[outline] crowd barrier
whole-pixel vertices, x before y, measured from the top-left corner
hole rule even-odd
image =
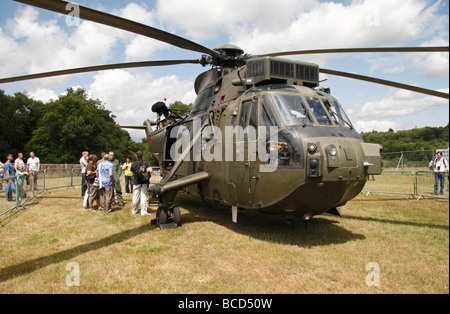
[[[39,200],[39,195],[49,193],[51,189],[64,188],[73,188],[81,185],[81,172],[79,168],[73,168],[69,169],[65,168],[58,168],[54,169],[46,169],[42,171],[35,172],[31,172],[26,176],[22,176],[23,182],[22,187],[27,196],[20,198],[19,180],[16,177],[0,179],[0,217],[16,210],[20,212],[24,209],[26,209],[25,205],[32,200]],[[13,201],[9,201],[6,192],[6,188],[11,179],[11,185],[14,185]]]
[[[20,180],[23,180],[23,185],[19,186],[19,177],[5,178],[0,178],[0,217],[15,210],[21,212],[21,210],[26,209],[25,204],[34,199],[38,199],[37,196],[38,192],[36,191],[35,186],[34,176],[32,173],[28,176],[21,175]],[[8,200],[7,189],[12,190],[11,196],[13,201]],[[27,195],[22,195],[21,190],[23,190]]]
[[[430,198],[439,199],[449,199],[449,188],[448,173],[446,173],[445,186],[443,195],[434,195],[435,175],[434,171],[383,171],[381,175],[371,176],[364,187],[363,191],[366,195],[373,194],[391,194],[404,195],[409,198],[412,197],[418,200]]]

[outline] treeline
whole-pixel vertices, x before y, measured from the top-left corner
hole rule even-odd
[[[151,157],[145,140],[140,143],[135,143],[126,131],[117,127],[115,116],[102,105],[101,101],[88,98],[86,91],[82,89],[75,90],[70,87],[64,95],[47,103],[32,99],[25,93],[17,93],[13,96],[5,95],[4,91],[0,90],[0,161],[5,162],[7,154],[12,153],[15,159],[18,152],[22,152],[26,158],[29,151],[34,151],[43,163],[77,163],[83,150],[98,154],[112,150],[119,160],[125,160],[126,156],[133,156],[137,150],[143,150],[149,162]]]
[[[407,151],[415,151],[426,150],[443,149],[449,147],[449,125],[443,127],[431,127],[417,128],[409,130],[396,132],[391,129],[387,132],[380,132],[374,131],[366,133],[360,133],[364,141],[370,143],[377,143],[383,146],[383,153]]]

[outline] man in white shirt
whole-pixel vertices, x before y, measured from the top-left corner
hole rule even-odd
[[[19,166],[22,166],[24,170],[25,169],[25,165],[23,159],[23,155],[22,153],[18,153],[18,156],[14,163],[14,167],[15,171],[17,171]]]
[[[438,152],[436,157],[430,162],[430,168],[434,168],[433,169],[435,173],[435,178],[434,195],[438,195],[438,191],[441,196],[442,195],[443,195],[444,190],[445,178],[445,172],[448,171],[448,162],[443,156],[442,152]]]
[[[86,168],[87,166],[89,153],[86,151],[85,150],[82,154],[82,156],[79,161],[81,169],[81,185],[82,195],[84,198],[87,189],[86,176]]]
[[[34,152],[30,152],[30,158],[28,158],[27,163],[26,172],[31,173],[34,180],[34,187],[36,190],[37,186],[37,182],[38,178],[37,172],[38,173],[40,169],[40,162],[39,158],[35,156]]]

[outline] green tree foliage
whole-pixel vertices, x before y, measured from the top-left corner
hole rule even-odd
[[[365,142],[372,143],[377,143],[383,146],[383,153],[411,151],[428,151],[436,149],[449,148],[449,127],[448,123],[446,127],[434,127],[416,128],[411,130],[394,132],[393,130],[386,132],[377,132],[375,131],[367,133],[362,133],[361,135]],[[422,156],[423,154],[418,153],[415,159],[420,160],[420,158],[427,159],[431,156]]]
[[[177,101],[169,105],[169,109],[173,112],[172,113],[179,117],[181,117],[187,114],[191,111],[192,105],[193,104],[184,104],[184,103],[180,101]]]
[[[7,154],[11,153],[15,155],[19,152],[25,152],[25,145],[31,138],[33,130],[35,129],[39,118],[42,114],[43,106],[44,106],[42,102],[33,100],[25,93],[17,93],[13,96],[5,95],[3,90],[0,90],[0,158],[1,162],[5,160]]]
[[[44,112],[40,118],[30,140],[24,148],[28,151],[35,151],[43,163],[77,163],[81,155],[81,152],[85,150],[98,155],[102,152],[114,151],[117,158],[123,161],[127,155],[133,155],[134,145],[128,133],[118,128],[110,111],[106,110],[99,100],[88,99],[86,91],[82,89],[68,89],[66,95],[60,96],[58,100],[45,104]]]

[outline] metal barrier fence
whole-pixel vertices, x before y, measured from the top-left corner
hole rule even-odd
[[[408,197],[418,198],[417,200],[429,198],[442,199],[449,200],[449,194],[448,187],[449,189],[448,174],[446,174],[445,183],[445,187],[442,195],[434,195],[435,183],[435,173],[432,171],[383,171],[381,175],[371,176],[367,182],[363,190],[366,195],[382,193],[383,194],[391,194],[404,195]]]
[[[26,209],[25,204],[34,199],[38,199],[37,196],[37,192],[35,188],[34,174],[30,173],[30,175],[28,176],[23,175],[19,177],[5,178],[0,178],[0,217],[15,210],[21,212],[21,209]],[[7,191],[11,191],[12,192],[8,195]]]
[[[20,211],[27,208],[24,205],[32,200],[39,200],[38,194],[49,193],[50,190],[60,188],[73,188],[81,185],[81,173],[80,169],[72,168],[74,169],[47,169],[43,171],[33,172],[28,173],[28,176],[23,175],[20,180],[22,184],[19,185],[19,181],[16,177],[0,179],[0,217],[15,210]],[[8,184],[13,190],[13,201],[9,200],[6,191]]]
[[[420,198],[418,199],[425,198],[432,198],[449,199],[449,187],[448,174],[447,172],[444,181],[444,188],[443,193],[438,195],[434,194],[435,188],[435,173],[431,171],[417,171],[416,174],[416,195]],[[438,186],[438,193],[440,193],[440,186]]]
[[[364,191],[370,193],[376,193],[393,194],[406,195],[409,197],[414,197],[415,193],[415,175],[413,171],[383,171],[381,175],[377,176],[371,176],[366,184]]]

